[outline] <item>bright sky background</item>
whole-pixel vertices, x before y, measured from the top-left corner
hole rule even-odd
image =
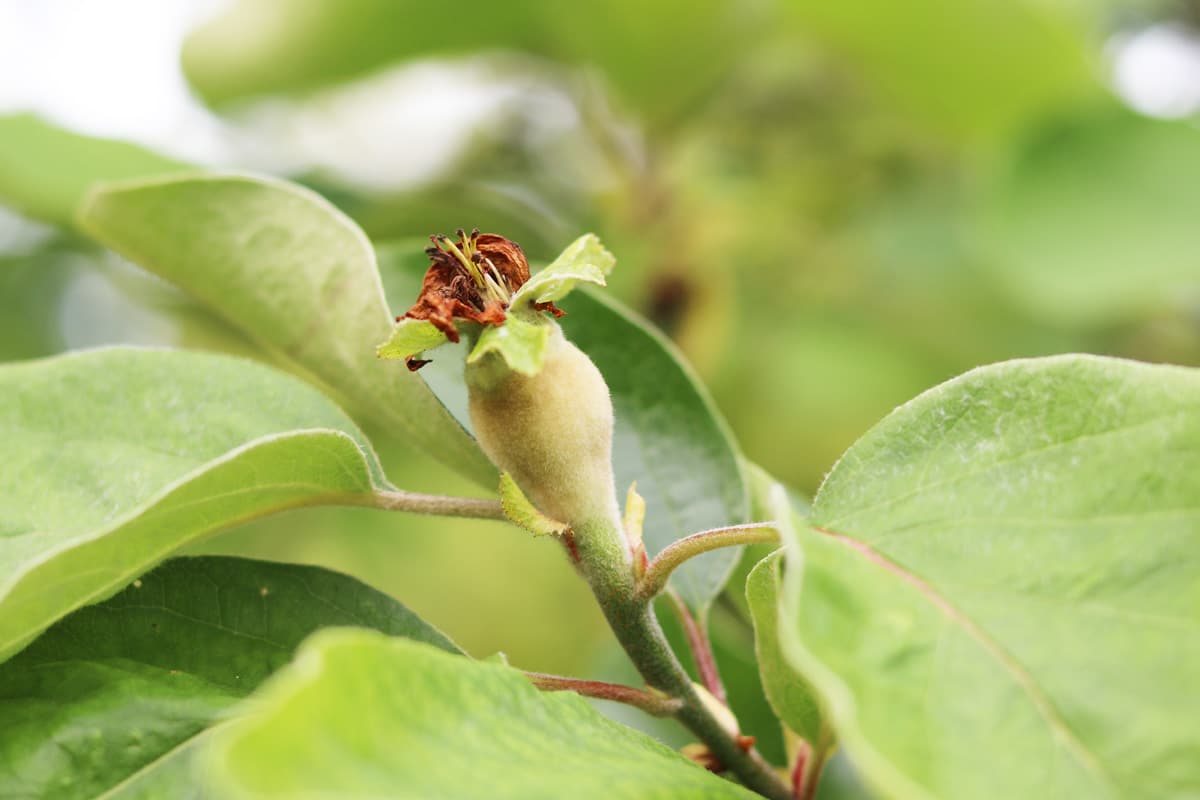
[[[219,9],[222,0],[0,0],[0,111],[33,110],[59,124],[88,134],[139,141],[193,160],[212,161],[218,154],[217,123],[191,95],[179,65],[179,50],[186,32],[205,16]]]
[[[226,0],[0,0],[0,113],[30,110],[62,126],[87,134],[134,141],[190,161],[286,174],[316,167],[359,187],[390,190],[426,182],[454,159],[468,143],[475,125],[518,99],[537,108],[535,127],[562,129],[579,123],[570,98],[539,81],[496,77],[485,63],[417,63],[386,72],[302,102],[272,101],[244,111],[235,121],[220,120],[192,95],[179,65],[179,50],[188,30],[221,8]]]

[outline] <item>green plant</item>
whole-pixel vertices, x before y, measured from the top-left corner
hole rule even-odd
[[[418,314],[393,327],[383,288],[412,301],[426,264],[413,246],[378,262],[366,236],[318,195],[283,182],[240,176],[177,174],[98,186],[79,206],[79,229],[185,291],[242,333],[256,362],[207,353],[115,347],[0,367],[0,658],[0,797],[748,797],[814,797],[825,761],[840,747],[871,789],[883,797],[1188,797],[1200,788],[1200,637],[1200,372],[1090,356],[1020,360],[982,367],[925,393],[885,418],[842,456],[808,509],[740,455],[724,424],[669,343],[612,301],[575,283],[603,283],[613,258],[589,236],[531,279],[505,280],[459,322]],[[168,558],[202,536],[268,514],[318,504],[509,520],[562,544],[645,683],[637,686],[521,672],[494,658],[477,661],[394,599],[330,570],[225,557]],[[785,732],[787,763],[769,765],[730,709],[705,629],[745,544],[783,547],[757,556],[745,586],[762,686]],[[480,498],[420,494],[392,486],[359,423],[395,432],[481,485]],[[577,695],[620,702],[682,722],[700,742],[684,751],[720,779],[647,736],[601,716]],[[412,358],[460,330],[474,345],[433,358],[469,372],[435,396],[419,375],[375,353]],[[654,599],[682,624],[683,660],[660,628]],[[492,300],[506,313],[470,322]],[[567,312],[560,325],[546,315],[556,302]],[[467,238],[451,249],[473,264]],[[491,458],[467,434],[473,423]]]

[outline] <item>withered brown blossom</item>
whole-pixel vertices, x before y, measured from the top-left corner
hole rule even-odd
[[[515,242],[496,234],[481,233],[475,228],[469,235],[457,229],[458,242],[442,235],[431,235],[433,245],[425,250],[431,262],[424,278],[421,293],[412,307],[396,321],[407,318],[429,321],[453,342],[460,342],[460,335],[454,324],[455,319],[500,327],[505,322],[507,309],[513,295],[530,277],[530,269],[521,247]],[[534,309],[551,312],[558,318],[565,313],[548,302],[534,304]],[[406,363],[414,372],[429,361],[410,357]]]

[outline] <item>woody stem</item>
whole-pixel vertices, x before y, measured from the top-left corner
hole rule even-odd
[[[722,767],[732,772],[749,788],[773,800],[791,800],[791,790],[752,747],[744,747],[735,731],[728,730],[704,703],[687,673],[670,647],[654,613],[651,599],[638,591],[620,521],[598,520],[574,526],[580,566],[612,630],[648,686],[680,701],[681,705],[673,715],[702,741]]]

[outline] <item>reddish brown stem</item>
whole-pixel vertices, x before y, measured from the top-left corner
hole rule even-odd
[[[812,764],[804,781],[801,793],[798,796],[798,800],[812,800],[815,798],[822,770],[827,760],[828,750],[826,749],[812,756]]]
[[[808,794],[805,778],[809,760],[812,753],[812,749],[807,742],[802,742],[796,755],[791,774],[792,791],[795,800],[805,800]]]
[[[723,704],[728,706],[727,694],[722,683],[708,636],[678,593],[672,590],[667,591],[681,622],[701,680],[706,689]]]
[[[683,701],[652,690],[645,690],[624,685],[599,681],[585,680],[534,672],[525,672],[526,677],[538,688],[544,691],[571,691],[583,696],[619,702],[636,707],[654,716],[672,716],[683,707]]]

